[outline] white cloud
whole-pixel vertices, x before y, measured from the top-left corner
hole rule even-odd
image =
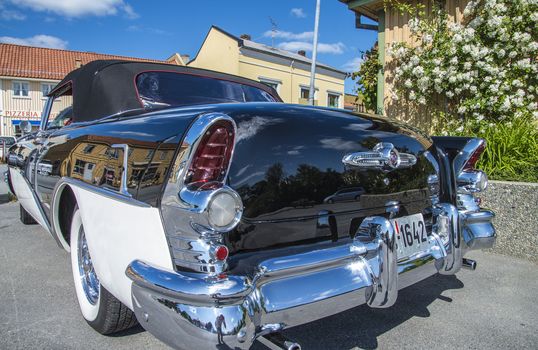
[[[127,17],[131,19],[139,17],[138,15],[131,6],[122,0],[9,0],[15,5],[21,7],[29,8],[35,11],[49,12],[68,17],[80,17],[88,15],[101,16],[115,15],[121,12]]]
[[[291,41],[287,42],[283,42],[278,44],[278,48],[289,51],[296,52],[300,50],[312,51],[313,47],[313,44],[309,42],[299,41]],[[325,43],[318,43],[318,53],[337,54],[342,54],[346,48],[344,44],[340,42],[331,44]]]
[[[306,14],[302,8],[292,8],[290,12],[292,15],[298,18],[305,18],[306,16]]]
[[[19,12],[10,10],[0,10],[0,18],[3,20],[9,21],[10,20],[17,20],[21,21],[26,19],[26,16],[23,14]]]
[[[13,37],[5,36],[0,37],[0,43],[5,43],[21,45],[30,46],[42,47],[49,48],[63,49],[67,48],[68,42],[56,37],[42,34],[43,35],[36,35],[32,37],[24,38],[17,38]]]
[[[275,31],[267,31],[264,33],[264,37],[272,37],[279,38],[289,40],[312,40],[314,35],[312,34],[315,34],[311,31],[304,32],[300,33],[296,33],[285,31],[281,31],[277,30]]]
[[[342,64],[342,69],[347,72],[354,72],[358,71],[359,68],[361,63],[362,63],[362,59],[360,57],[356,57],[348,61],[343,65]]]

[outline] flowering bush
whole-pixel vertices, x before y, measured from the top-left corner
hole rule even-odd
[[[416,45],[397,43],[389,50],[398,67],[395,72],[395,81],[398,93],[422,105],[436,105],[439,110],[449,115],[493,122],[519,117],[538,117],[538,0],[475,0],[469,2],[464,12],[463,24],[450,22],[443,8],[438,8],[434,16],[427,17],[423,7],[411,7],[395,1],[386,1],[398,9],[413,14],[408,26]]]
[[[441,134],[464,135],[483,137],[489,144],[480,166],[490,172],[491,178],[514,180],[538,181],[538,167],[525,162],[529,160],[537,161],[538,144],[536,140],[538,115],[538,0],[471,0],[464,11],[464,18],[461,24],[451,22],[443,8],[435,8],[433,15],[427,15],[424,6],[406,4],[396,0],[386,0],[386,4],[410,15],[409,27],[413,43],[395,43],[387,52],[396,66],[394,77],[396,91],[395,98],[403,97],[416,104],[432,106],[437,112],[433,127],[434,131]],[[518,139],[528,141],[524,147],[513,148]],[[503,137],[515,142],[501,142]]]

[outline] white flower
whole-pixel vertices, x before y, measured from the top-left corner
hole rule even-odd
[[[467,107],[463,105],[459,107],[457,111],[460,114],[465,114],[463,113],[467,112]]]
[[[408,79],[404,82],[404,86],[408,88],[411,88],[413,85],[411,80],[409,79]]]
[[[531,111],[537,110],[538,109],[538,105],[537,102],[533,102],[528,105],[528,109]]]
[[[426,100],[424,96],[422,96],[418,99],[418,103],[422,105],[425,105],[426,104]]]
[[[409,95],[409,99],[412,101],[416,99],[416,93],[414,91],[410,91]]]
[[[454,130],[457,132],[462,132],[464,130],[463,126],[461,126],[457,128]]]
[[[424,74],[424,69],[422,68],[424,67],[418,66],[414,68],[413,73],[415,76],[420,77]]]
[[[418,18],[412,18],[408,23],[409,28],[412,33],[416,33],[419,29],[420,22]]]

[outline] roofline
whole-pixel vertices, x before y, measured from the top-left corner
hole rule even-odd
[[[8,43],[0,43],[0,45],[5,45],[31,48],[36,49],[49,50],[67,52],[74,53],[87,54],[91,54],[105,56],[111,56],[115,57],[109,59],[129,59],[150,60],[155,61],[166,62],[167,61],[157,59],[138,57],[121,55],[111,54],[100,53],[91,51],[81,51],[62,49],[51,48],[34,46],[14,44]],[[101,59],[105,60],[108,58],[103,58]]]
[[[296,61],[301,62],[308,65],[311,65],[312,63],[305,60],[298,59],[277,53],[272,52],[263,50],[260,50],[255,48],[243,46],[245,49],[263,53],[274,56],[281,57],[288,59],[292,61]],[[315,67],[320,68],[326,69],[340,74],[346,75],[347,78],[348,73],[344,71],[338,69],[324,64],[321,64],[317,63]]]
[[[298,61],[306,64],[311,65],[312,63],[305,60],[298,59],[290,57],[286,55],[275,52],[260,50],[255,48],[249,47],[244,46],[244,40],[230,33],[215,25],[212,25],[208,31],[205,37],[203,42],[194,58],[187,63],[187,65],[196,60],[201,49],[204,45],[212,29],[216,30],[227,36],[238,43],[238,47],[243,47],[246,49],[263,53],[269,54],[274,56],[283,57],[292,60]],[[317,64],[317,66],[334,72],[342,74],[347,76],[347,72],[338,69],[324,64]]]
[[[338,0],[347,5],[348,9],[355,12],[357,14],[362,15],[375,21],[379,22],[379,17],[377,13],[371,11],[363,6],[370,5],[376,3],[382,3],[382,0]]]
[[[229,37],[237,42],[239,47],[241,41],[241,39],[225,31],[219,27],[215,25],[211,25],[211,26],[207,32],[195,56],[185,64],[188,66],[188,65],[196,60],[208,37],[212,30],[214,29]]]

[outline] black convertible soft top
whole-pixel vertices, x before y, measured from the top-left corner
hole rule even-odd
[[[136,78],[140,73],[155,71],[173,72],[206,77],[229,81],[252,86],[265,91],[274,97],[277,101],[281,101],[274,89],[260,82],[232,75],[203,69],[167,64],[117,60],[95,60],[69,73],[47,96],[53,96],[62,91],[69,85],[72,89],[73,101],[73,122],[80,122],[90,121],[124,112],[136,110],[143,111],[143,106],[139,98],[135,83]]]

